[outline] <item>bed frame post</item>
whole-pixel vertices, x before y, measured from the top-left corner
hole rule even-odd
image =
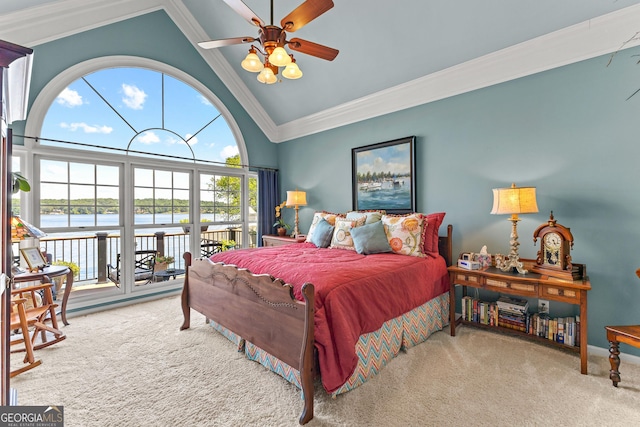
[[[299,419],[299,424],[305,424],[313,418],[314,394],[314,380],[315,374],[314,351],[314,286],[310,283],[305,283],[301,290],[305,300],[305,325],[307,325],[304,334],[303,344],[300,359],[300,373],[302,390],[304,402],[303,410]]]

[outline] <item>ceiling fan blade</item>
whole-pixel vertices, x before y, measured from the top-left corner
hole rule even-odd
[[[265,24],[253,11],[240,0],[223,0],[227,5],[231,7],[234,11],[240,15],[250,23],[253,25],[260,27],[264,26]]]
[[[329,10],[335,6],[332,0],[307,0],[300,5],[281,20],[281,27],[288,32],[295,32],[305,25]]]
[[[315,43],[298,38],[294,38],[287,42],[290,49],[326,60],[331,61],[339,54],[339,50]]]
[[[237,37],[235,38],[230,38],[224,39],[214,40],[199,42],[198,44],[201,48],[208,49],[218,48],[220,47],[239,44],[246,43],[251,43],[257,40],[252,37]]]

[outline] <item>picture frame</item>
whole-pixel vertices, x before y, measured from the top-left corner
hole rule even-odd
[[[415,166],[415,136],[411,136],[360,147],[352,149],[352,200],[353,210],[383,210],[391,214],[401,214],[415,212],[416,203]]]
[[[24,248],[19,248],[21,253],[28,265],[30,271],[40,270],[47,266],[48,264],[41,251],[39,247],[28,247]]]

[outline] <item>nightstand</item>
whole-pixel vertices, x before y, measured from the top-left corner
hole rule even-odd
[[[262,238],[264,247],[276,246],[280,246],[298,243],[302,242],[294,238],[289,236],[267,235],[263,235]]]

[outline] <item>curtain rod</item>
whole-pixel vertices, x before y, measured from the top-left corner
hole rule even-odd
[[[44,141],[81,146],[85,147],[98,148],[128,153],[145,154],[151,154],[154,156],[158,156],[168,158],[186,160],[191,160],[201,162],[228,166],[226,163],[200,159],[195,159],[178,156],[155,153],[150,153],[142,151],[130,150],[119,148],[102,146],[70,141],[22,135],[13,134],[14,137],[28,138],[37,141]],[[255,166],[241,164],[240,166],[255,170],[263,170],[278,171],[278,169],[274,168]]]

